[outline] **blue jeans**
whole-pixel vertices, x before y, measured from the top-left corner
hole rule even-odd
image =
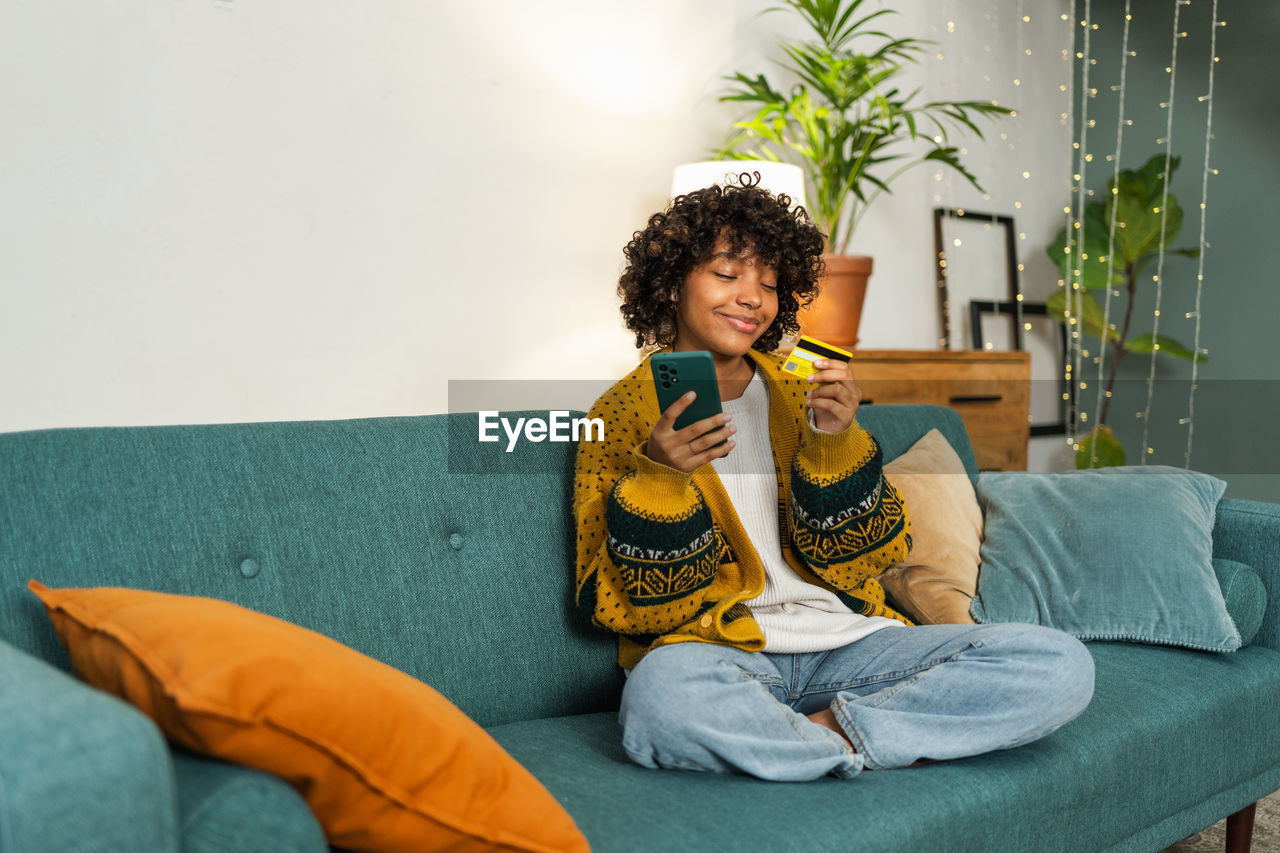
[[[791,654],[750,653],[727,646],[698,642],[672,643],[649,652],[629,674],[623,691],[620,715],[625,750],[632,760],[646,767],[746,773],[767,780],[800,781],[830,775],[849,779],[863,770],[905,767],[921,759],[946,760],[1019,746],[1045,736],[1080,714],[1093,696],[1093,659],[1084,644],[1062,632],[1030,624],[889,626],[844,647],[822,652]],[[829,706],[850,742],[806,717]]]

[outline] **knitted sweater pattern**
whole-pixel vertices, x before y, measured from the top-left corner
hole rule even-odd
[[[764,591],[765,569],[712,465],[706,464],[689,474],[653,461],[645,455],[645,443],[660,413],[647,359],[597,399],[588,416],[605,420],[604,440],[579,444],[575,471],[574,506],[577,534],[576,602],[594,623],[619,635],[619,664],[630,669],[650,649],[673,642],[698,641],[726,644],[750,651],[764,650],[764,636],[746,603]],[[805,394],[812,386],[781,372],[781,357],[749,351],[769,389],[769,430],[778,485],[778,522],[784,560],[802,579],[833,591],[856,613],[910,621],[887,605],[877,576],[906,558],[911,542],[908,519],[900,494],[882,475],[881,451],[874,438],[855,422],[835,435],[812,430],[805,421]]]

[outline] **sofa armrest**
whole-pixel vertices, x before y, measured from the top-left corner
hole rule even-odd
[[[1280,504],[1236,499],[1225,499],[1219,502],[1213,533],[1213,553],[1215,557],[1233,560],[1249,565],[1260,574],[1267,593],[1267,606],[1260,629],[1252,644],[1280,650]]]
[[[39,853],[74,850],[131,852],[179,850],[173,770],[168,748],[153,722],[131,707],[0,640],[0,850]]]

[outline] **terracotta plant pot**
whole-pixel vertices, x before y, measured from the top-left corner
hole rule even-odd
[[[826,272],[820,281],[819,293],[816,299],[798,314],[801,332],[844,349],[854,349],[858,339],[858,329],[868,281],[873,265],[873,259],[868,256],[851,256],[826,254],[824,258],[826,265]]]

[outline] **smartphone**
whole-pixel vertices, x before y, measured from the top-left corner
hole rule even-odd
[[[696,392],[696,400],[675,420],[674,429],[679,430],[693,423],[718,414],[722,411],[714,363],[710,352],[704,351],[653,354],[650,362],[660,408],[663,412],[682,395],[690,391]]]

